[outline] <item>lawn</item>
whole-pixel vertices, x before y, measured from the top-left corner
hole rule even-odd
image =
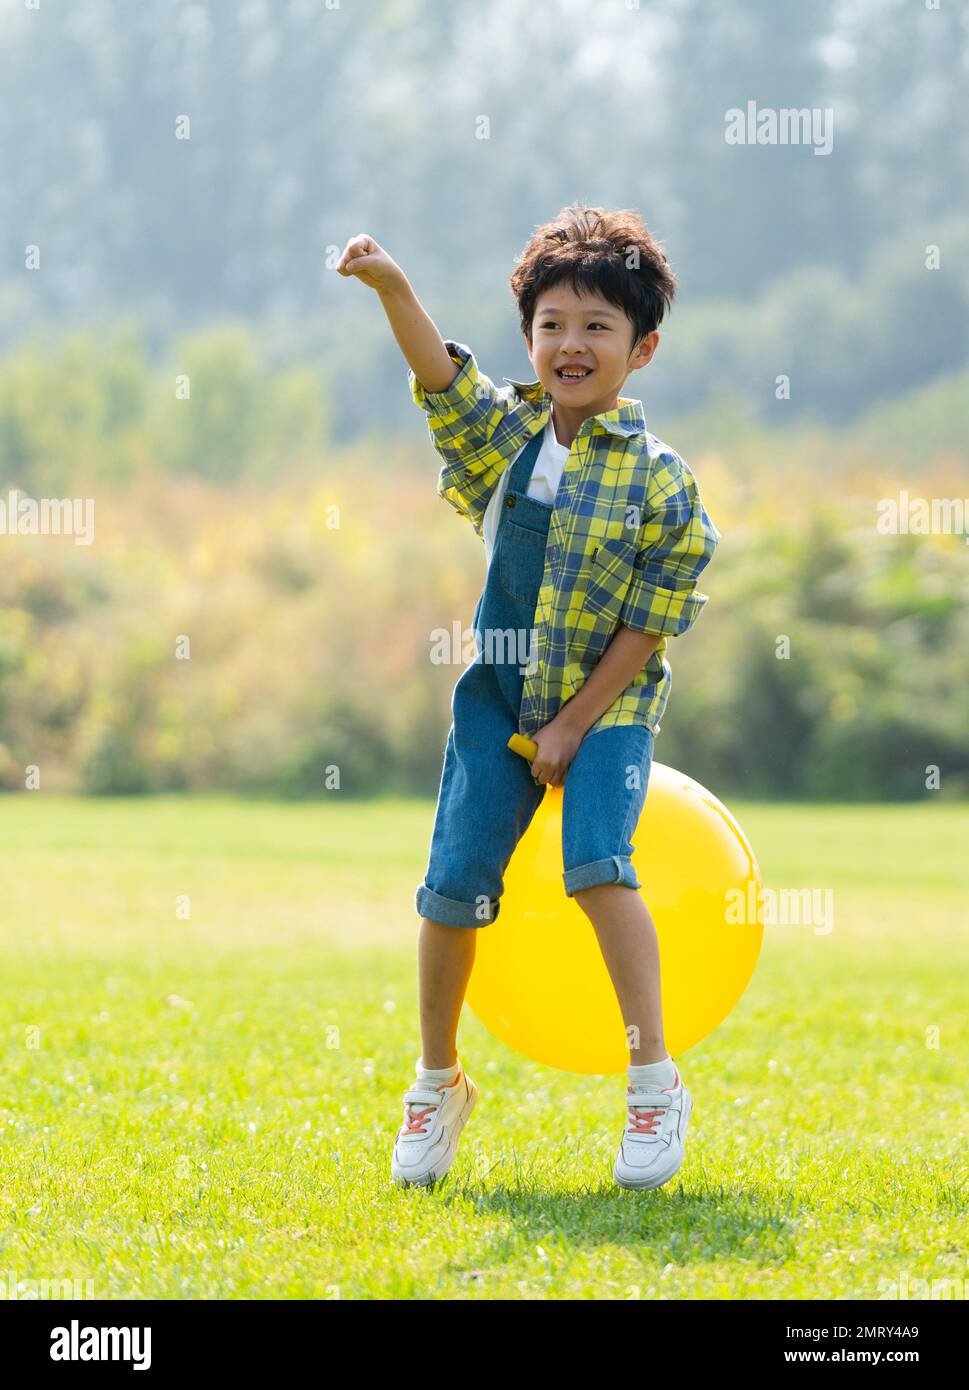
[[[216,797],[85,800],[36,793],[0,797],[5,872],[0,919],[0,1292],[65,1278],[93,1298],[870,1299],[935,1286],[935,1296],[969,1296],[966,981],[969,976],[969,807],[952,804],[852,808],[731,804],[756,850],[767,886],[833,889],[835,927],[768,926],[756,974],[736,1010],[712,1036],[679,1059],[695,1105],[683,1168],[665,1188],[638,1194],[616,1188],[610,1170],[625,1120],[624,1079],[553,1072],[506,1050],[465,1010],[459,1051],[481,1094],[448,1178],[433,1191],[395,1189],[389,1177],[390,1151],[417,1056],[414,888],[424,874],[432,802],[283,804]]]

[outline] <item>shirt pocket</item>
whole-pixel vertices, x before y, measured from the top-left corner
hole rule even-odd
[[[583,606],[589,612],[618,621],[632,577],[638,548],[636,540],[615,538],[601,541],[594,547],[590,563],[589,579]]]
[[[582,609],[573,644],[574,653],[583,660],[598,659],[616,631],[632,578],[639,545],[635,540],[614,538],[601,541],[594,547],[589,564],[589,577],[582,603]]]

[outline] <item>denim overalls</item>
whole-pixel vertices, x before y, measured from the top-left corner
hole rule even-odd
[[[419,915],[453,926],[481,927],[498,916],[505,868],[547,790],[533,780],[530,762],[507,747],[507,739],[518,730],[525,669],[531,660],[532,634],[552,507],[526,494],[543,435],[539,430],[512,465],[486,581],[473,617],[477,656],[457,681],[452,696],[452,722],[447,740],[427,870],[414,898]],[[631,860],[631,842],[645,799],[653,749],[653,733],[643,725],[606,728],[584,736],[563,783],[563,880],[566,893],[610,881],[640,888]],[[488,639],[491,632],[514,640]]]

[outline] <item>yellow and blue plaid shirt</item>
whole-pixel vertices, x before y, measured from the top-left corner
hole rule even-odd
[[[664,637],[636,677],[587,731],[641,723],[657,734],[672,683],[665,638],[688,631],[708,599],[696,587],[698,577],[713,555],[721,536],[704,509],[693,473],[676,452],[647,431],[641,401],[620,397],[618,407],[583,420],[566,460],[550,520],[543,577],[536,608],[534,656],[525,673],[518,732],[533,737],[584,684],[621,624],[635,631]],[[445,348],[461,369],[446,391],[427,392],[410,369],[407,376],[414,401],[425,411],[431,440],[443,463],[436,491],[470,522],[481,539],[485,510],[499,478],[534,433],[546,427],[552,402],[539,381],[524,383],[504,377],[509,386],[498,388],[479,370],[470,348],[448,339]]]

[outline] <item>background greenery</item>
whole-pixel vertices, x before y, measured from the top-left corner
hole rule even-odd
[[[964,806],[873,807],[734,805],[772,889],[822,885],[833,893],[833,930],[821,936],[809,926],[768,927],[754,980],[727,1021],[679,1060],[696,1101],[684,1168],[657,1192],[622,1193],[610,1173],[625,1121],[623,1077],[583,1077],[534,1064],[503,1047],[466,1010],[459,1051],[481,1095],[448,1178],[433,1192],[395,1190],[388,1170],[404,1092],[418,1055],[411,899],[425,849],[431,805],[397,799],[293,806],[214,797],[95,801],[49,796],[0,801],[2,839],[17,867],[0,902],[0,1045],[5,1085],[0,1101],[0,1267],[6,1280],[91,1278],[93,1298],[653,1298],[886,1299],[904,1278],[910,1297],[963,1298],[967,1273],[964,981],[969,961],[964,922],[969,814]]]
[[[682,285],[655,361],[625,387],[644,400],[649,427],[690,462],[724,542],[701,584],[711,599],[695,630],[669,644],[675,684],[656,753],[725,794],[879,799],[964,796],[969,785],[969,570],[964,536],[882,536],[875,527],[879,500],[899,494],[969,499],[969,108],[963,98],[969,39],[963,6],[932,9],[903,0],[605,3],[500,1],[481,7],[403,0],[367,5],[91,1],[0,9],[5,97],[0,165],[0,490],[94,499],[96,540],[87,548],[66,537],[0,536],[0,787],[18,791],[35,765],[44,789],[116,794],[216,787],[291,796],[323,795],[325,770],[337,764],[347,794],[435,793],[458,668],[430,661],[431,631],[468,625],[484,576],[480,541],[435,493],[438,464],[375,295],[331,268],[349,235],[368,229],[398,258],[445,335],[469,343],[492,378],[531,376],[506,278],[531,229],[572,199],[638,209],[666,245]],[[727,146],[724,113],[746,103],[831,109],[835,145],[823,158],[806,146]],[[926,769],[938,766],[942,788],[926,790]],[[178,637],[190,639],[191,660],[175,659]]]
[[[0,378],[0,426],[9,476],[31,496],[93,497],[95,543],[79,546],[71,536],[4,536],[0,588],[0,787],[23,788],[25,766],[39,766],[43,788],[122,793],[218,787],[291,796],[325,795],[325,769],[336,766],[348,795],[436,791],[458,666],[432,662],[433,630],[467,629],[484,574],[482,550],[468,523],[436,496],[437,463],[419,411],[401,438],[371,434],[341,445],[325,438],[326,404],[314,372],[298,367],[270,370],[243,329],[204,332],[179,344],[178,361],[192,377],[192,401],[174,401],[171,372],[153,368],[130,328],[103,340],[77,333],[50,355],[24,349]],[[723,540],[702,584],[711,599],[692,632],[668,644],[674,684],[656,755],[723,792],[869,799],[964,795],[969,785],[969,571],[964,536],[882,535],[876,528],[880,497],[969,497],[963,442],[952,438],[969,397],[969,374],[871,411],[850,427],[776,427],[735,414],[730,427],[707,411],[675,421],[670,434],[691,462]],[[941,790],[925,790],[929,766],[941,768]],[[175,656],[179,637],[189,638],[189,660]],[[775,656],[780,637],[790,639],[789,659]],[[387,389],[407,391],[400,368]]]
[[[401,261],[445,335],[470,343],[497,372],[521,378],[527,366],[507,278],[531,228],[574,199],[639,210],[664,242],[683,283],[663,346],[643,383],[652,412],[666,421],[720,391],[785,424],[799,414],[841,423],[966,365],[969,354],[969,107],[965,100],[967,33],[965,5],[904,0],[639,0],[496,1],[477,7],[430,0],[203,2],[196,0],[83,0],[0,9],[5,104],[0,150],[0,223],[6,241],[0,290],[0,345],[20,342],[36,325],[137,314],[159,356],[173,337],[226,315],[254,323],[271,358],[312,362],[330,389],[337,438],[380,424],[417,433],[399,379],[397,349],[376,306],[328,267],[352,234],[367,229]],[[726,146],[724,112],[753,100],[762,106],[830,109],[834,115],[833,153],[818,157],[809,146]],[[23,273],[25,244],[41,245],[41,271]],[[792,375],[792,401],[774,400],[776,373]],[[940,269],[925,273],[925,246],[940,246]],[[175,120],[188,116],[191,139],[175,139]]]
[[[966,6],[906,0],[553,0],[442,1],[46,0],[0,8],[0,492],[94,500],[95,541],[0,534],[0,789],[0,837],[8,867],[0,900],[0,1272],[6,1280],[93,1278],[95,1297],[878,1298],[901,1280],[966,1281],[965,1007],[969,732],[969,577],[965,537],[880,534],[882,498],[969,498],[969,125]],[[435,493],[438,464],[375,295],[331,269],[349,236],[368,230],[400,261],[444,335],[468,343],[493,379],[531,376],[506,278],[531,229],[574,200],[639,211],[666,246],[682,285],[655,361],[625,389],[643,400],[649,428],[690,462],[724,541],[701,586],[711,599],[694,630],[669,644],[675,684],[656,752],[731,802],[771,889],[832,889],[835,929],[768,928],[756,976],[731,1017],[684,1060],[696,1105],[685,1168],[656,1193],[620,1193],[609,1175],[625,1116],[621,1078],[578,1078],[521,1060],[466,1016],[459,1045],[482,1096],[447,1182],[433,1193],[393,1189],[388,1164],[418,1047],[412,901],[425,859],[457,668],[430,661],[432,631],[468,626],[484,576],[481,542]],[[726,146],[723,114],[747,103],[833,109],[834,149]]]

